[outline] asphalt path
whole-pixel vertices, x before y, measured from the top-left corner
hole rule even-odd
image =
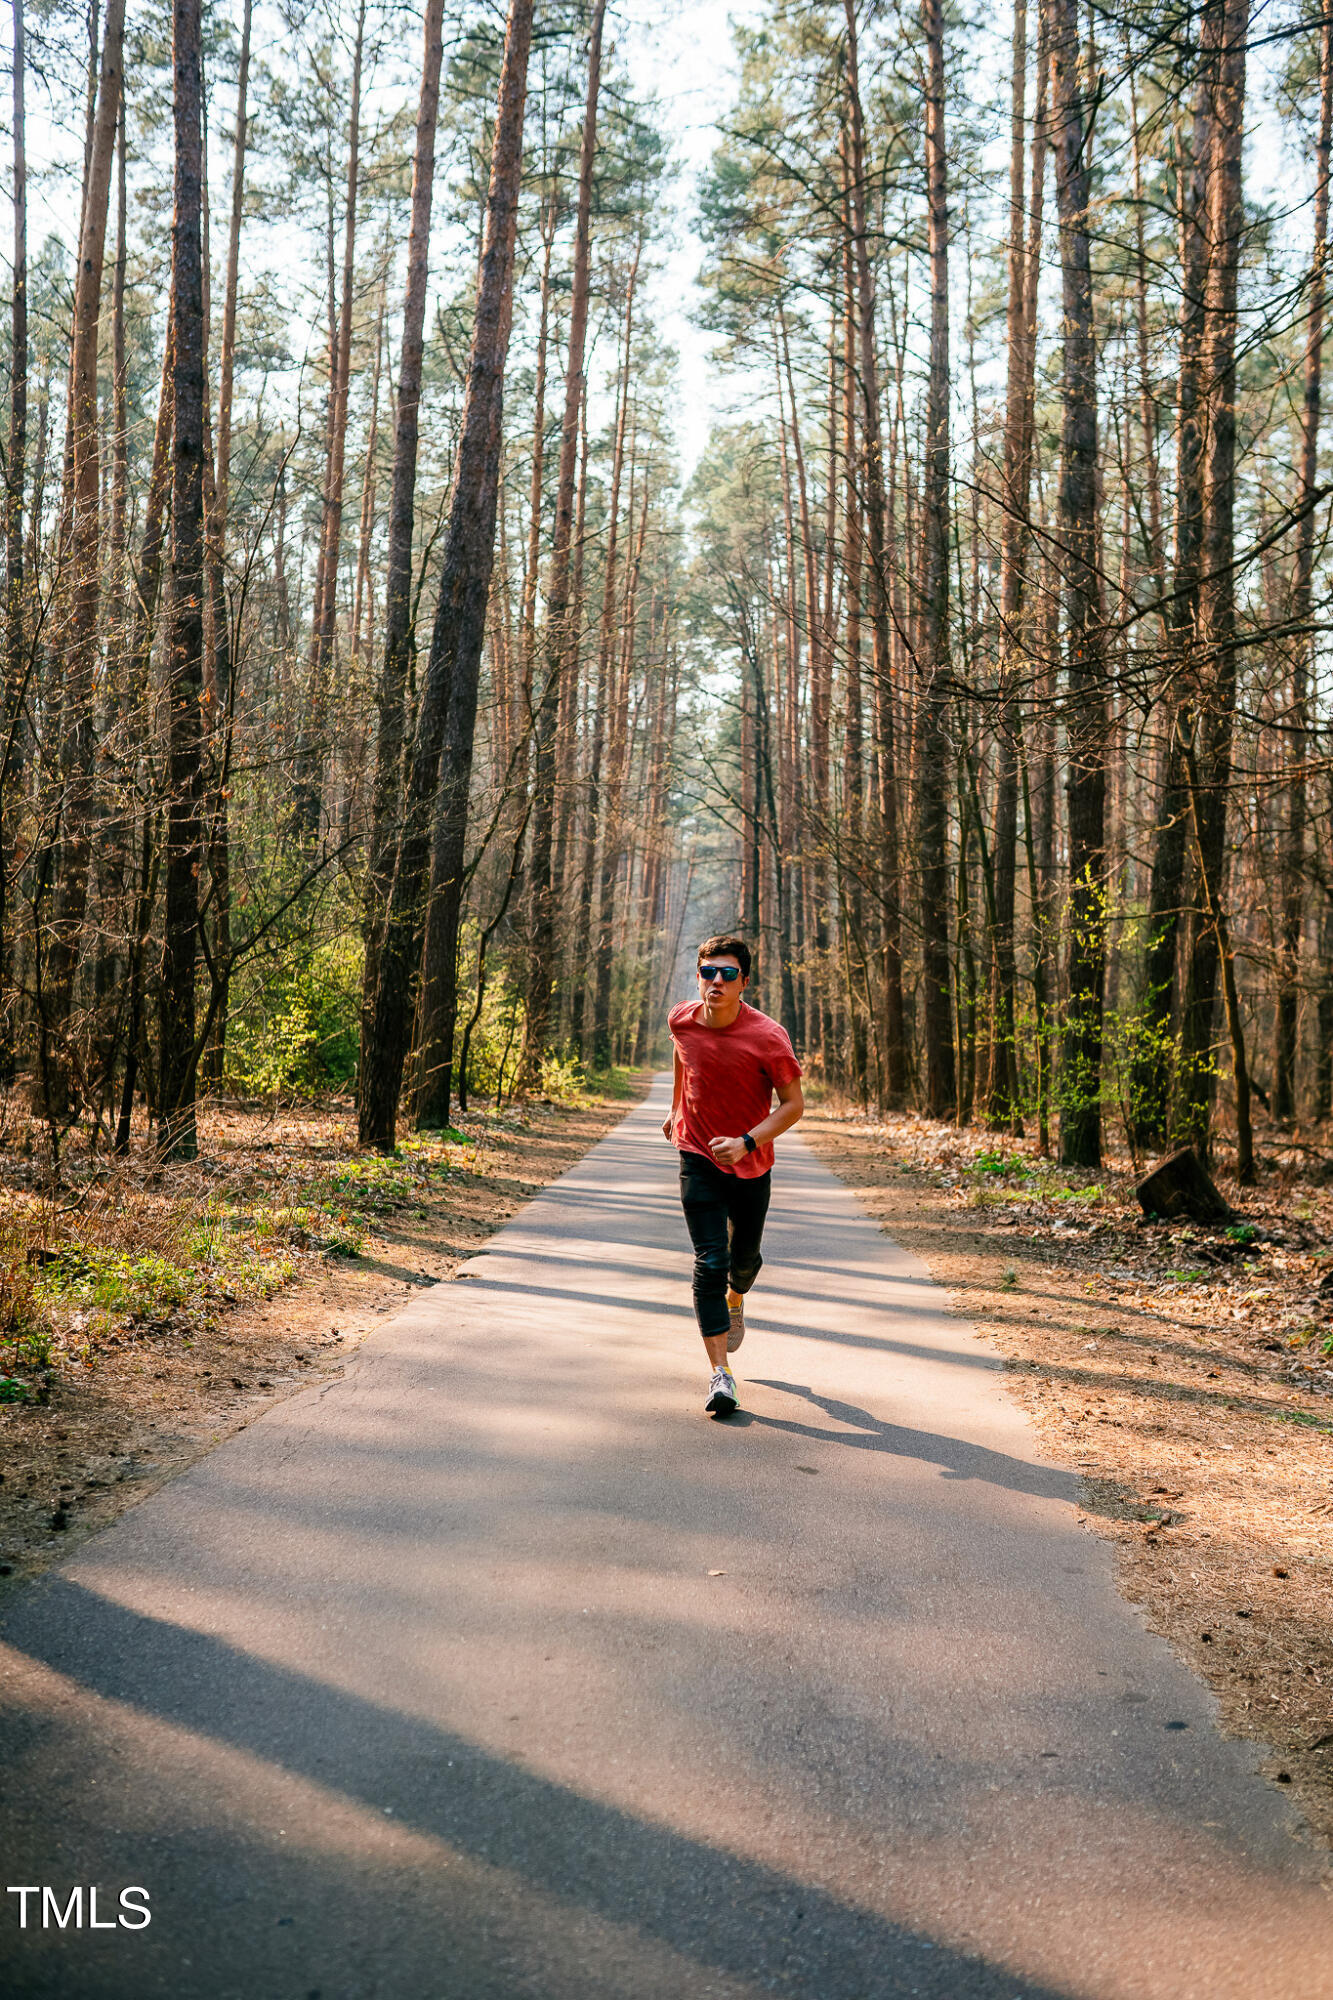
[[[2,1885],[84,1889],[82,1925],[40,1927],[40,1898],[6,1895],[0,1915],[0,1993],[86,2000],[729,2000],[771,1994],[833,2000],[1320,2000],[1333,1995],[1333,1913],[1286,1797],[1257,1774],[1254,1749],[1222,1740],[1211,1698],[1115,1593],[1108,1548],[1078,1522],[1076,1479],[1045,1461],[992,1353],[946,1310],[945,1297],[793,1135],[780,1143],[766,1254],[738,1364],[742,1412],[710,1421],[661,1082],[650,1100],[500,1231],[452,1283],[423,1293],[364,1346],[344,1377],[279,1404],[12,1601],[0,1626]],[[88,1888],[104,1925],[127,1885],[149,1891],[151,1925],[90,1929]]]

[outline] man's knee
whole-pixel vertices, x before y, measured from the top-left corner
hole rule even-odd
[[[725,1282],[728,1274],[729,1256],[724,1245],[702,1247],[696,1250],[694,1264],[696,1278],[705,1283]]]
[[[729,1281],[732,1289],[741,1294],[750,1289],[763,1263],[762,1256],[757,1253],[748,1261],[739,1262],[733,1259],[730,1264],[729,1273]]]

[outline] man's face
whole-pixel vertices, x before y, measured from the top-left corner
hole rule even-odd
[[[722,953],[709,955],[698,967],[698,980],[700,995],[710,1020],[728,1021],[739,1012],[742,993],[749,980],[741,973],[739,962],[732,954]]]

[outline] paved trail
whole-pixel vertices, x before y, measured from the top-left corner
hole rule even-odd
[[[500,1232],[456,1284],[426,1292],[367,1345],[344,1379],[282,1403],[14,1602],[1,1628],[4,1883],[102,1885],[101,1913],[128,1882],[151,1890],[150,1930],[18,1932],[16,1898],[0,1914],[0,1991],[68,2000],[195,2000],[731,2000],[773,1994],[828,2000],[1324,2000],[1333,1993],[1333,1913],[1283,1797],[1253,1774],[1254,1752],[1220,1739],[1207,1695],[1115,1596],[1107,1549],[1074,1521],[1074,1480],[1043,1463],[990,1353],[944,1310],[943,1296],[797,1141],[783,1142],[764,1270],[740,1367],[746,1411],[727,1425],[708,1421],[660,1083],[650,1101]]]

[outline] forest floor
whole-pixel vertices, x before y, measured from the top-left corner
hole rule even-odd
[[[1264,1772],[1295,1790],[1318,1837],[1333,1844],[1333,1189],[1279,1169],[1252,1191],[1219,1181],[1237,1220],[1219,1228],[1149,1222],[1140,1214],[1128,1161],[1095,1175],[1057,1168],[1027,1143],[901,1115],[878,1119],[819,1105],[800,1130],[894,1239],[920,1257],[966,1319],[1005,1356],[1013,1388],[1032,1416],[1047,1453],[1083,1474],[1085,1527],[1116,1543],[1121,1589],[1214,1690],[1227,1730],[1265,1746]]]
[[[569,1102],[471,1110],[450,1132],[408,1138],[391,1158],[357,1153],[355,1112],[348,1103],[270,1111],[210,1102],[201,1109],[199,1161],[163,1169],[141,1153],[120,1164],[67,1149],[59,1185],[17,1147],[0,1152],[0,1593],[26,1581],[276,1402],[320,1376],[338,1374],[361,1342],[417,1289],[440,1282],[528,1199],[574,1164],[648,1090],[649,1076],[621,1071]]]

